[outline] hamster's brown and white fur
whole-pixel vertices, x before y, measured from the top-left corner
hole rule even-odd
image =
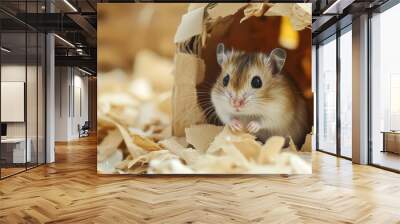
[[[282,68],[286,59],[286,52],[282,49],[274,49],[269,55],[262,53],[249,53],[233,50],[226,50],[221,42],[217,48],[217,60],[221,67],[221,73],[211,91],[211,99],[217,115],[223,123],[228,125],[233,129],[245,129],[250,132],[255,134],[260,140],[264,141],[270,137],[275,135],[287,137],[290,136],[296,145],[300,147],[303,142],[308,131],[307,110],[305,101],[302,95],[290,79],[281,73]]]

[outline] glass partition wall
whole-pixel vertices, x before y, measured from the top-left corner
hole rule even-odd
[[[10,14],[0,11],[0,44],[1,48],[0,65],[1,96],[0,99],[1,142],[0,147],[0,178],[2,179],[15,174],[45,163],[45,51],[45,35],[32,27],[17,20]],[[21,1],[17,5],[26,12],[33,12],[39,8],[36,1],[28,3]],[[13,22],[12,26],[8,25]]]
[[[351,25],[350,25],[318,44],[317,51],[317,70],[317,100],[316,104],[317,112],[317,150],[349,159],[352,157],[352,100],[352,42]]]

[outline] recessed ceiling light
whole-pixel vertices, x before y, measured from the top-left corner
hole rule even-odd
[[[65,4],[67,4],[74,12],[78,12],[78,10],[67,0],[63,0]]]
[[[79,70],[84,73],[90,76],[94,75],[93,74],[85,70],[78,67],[78,71]]]
[[[326,15],[327,14],[342,14],[344,9],[354,2],[356,0],[336,0],[325,10],[324,11],[322,14]]]
[[[12,51],[4,47],[1,47],[1,51],[3,51],[7,53],[10,53]]]
[[[75,45],[68,41],[62,37],[56,34],[53,35],[58,38],[58,39],[62,41],[66,44],[73,48],[75,48]]]

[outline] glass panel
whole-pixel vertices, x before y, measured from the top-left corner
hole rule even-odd
[[[340,149],[343,156],[351,158],[352,156],[352,34],[351,30],[341,35],[340,40],[340,98],[340,107],[341,135],[340,139],[341,144]]]
[[[2,124],[2,140],[0,146],[0,178],[8,176],[45,162],[45,67],[45,35],[34,30],[24,24],[4,13],[0,12],[0,37],[2,50],[0,59],[1,71],[1,93],[2,93],[0,110],[2,114],[1,120]],[[0,6],[11,14],[20,16],[24,13],[41,13],[45,12],[45,0],[39,1],[0,1]],[[38,21],[30,21],[34,23]]]
[[[319,46],[318,51],[318,121],[318,145],[319,149],[328,152],[332,153],[336,153],[336,40],[334,36],[332,40],[326,43]]]
[[[39,40],[38,41],[38,78],[38,131],[38,163],[41,164],[45,163],[45,106],[45,56],[46,58],[45,49],[45,35],[40,33],[38,36]]]
[[[38,110],[37,106],[38,102],[38,90],[37,85],[38,75],[38,35],[36,30],[27,29],[27,34],[27,92],[26,96],[27,112],[27,143],[28,145],[27,150],[31,150],[30,156],[31,156],[30,160],[27,164],[28,168],[32,167],[37,166],[38,154],[37,131],[38,133]],[[27,2],[27,6],[26,13],[37,13],[38,9],[37,1],[32,1]],[[37,23],[37,21],[30,21],[33,23]]]
[[[8,50],[1,50],[1,120],[3,127],[3,131],[1,143],[2,171],[2,177],[8,176],[25,170],[26,160],[30,161],[31,151],[26,150],[25,96],[26,86],[26,33],[3,33],[1,35],[1,44],[3,48]]]
[[[38,41],[36,32],[28,32],[27,35],[28,40],[27,52],[28,53],[27,58],[27,93],[26,97],[27,109],[27,139],[28,147],[27,149],[31,151],[30,155],[31,157],[28,164],[27,163],[28,167],[32,167],[37,165],[37,160],[38,156],[37,151],[37,134],[38,130],[37,119],[37,102],[38,95],[37,80],[37,72],[38,74],[37,66],[38,60],[37,53],[37,41]]]
[[[400,20],[400,5],[397,5],[392,8],[380,14],[375,14],[371,20],[372,32],[372,50],[372,69],[371,86],[372,90],[371,105],[371,111],[372,163],[393,169],[400,170],[400,113],[399,109],[400,83],[400,64],[398,60],[398,53],[400,49],[398,42],[400,38],[400,33],[392,27],[397,27]]]

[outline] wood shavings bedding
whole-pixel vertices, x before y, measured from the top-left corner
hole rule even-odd
[[[286,139],[277,136],[271,137],[264,145],[257,141],[254,136],[246,133],[237,133],[233,132],[227,127],[223,128],[212,125],[196,125],[191,127],[186,130],[186,137],[180,138],[171,136],[156,143],[145,136],[143,132],[130,132],[121,125],[111,121],[116,127],[99,145],[101,160],[99,171],[105,173],[109,172],[113,173],[130,174],[142,173],[155,174],[311,174],[311,165],[304,160],[293,149],[289,148],[283,152],[281,151]],[[129,156],[124,159],[114,153],[120,149],[108,150],[117,143],[110,144],[110,138],[123,139]],[[116,167],[104,169],[104,166],[113,164]],[[108,155],[109,160],[102,158]],[[202,133],[207,133],[203,139]],[[190,143],[194,148],[189,147]],[[117,158],[121,160],[116,162]]]
[[[288,149],[282,149],[285,142],[285,138],[276,136],[272,137],[264,144],[257,141],[255,136],[247,133],[231,131],[228,127],[223,127],[207,124],[194,125],[185,129],[185,137],[175,137],[170,134],[170,126],[167,120],[155,119],[154,114],[163,113],[157,110],[157,99],[152,106],[144,110],[146,114],[146,122],[137,122],[135,127],[128,123],[122,124],[123,116],[116,120],[109,112],[99,115],[99,132],[105,132],[104,136],[99,138],[98,153],[98,172],[104,174],[116,173],[123,174],[252,174],[311,174],[311,164],[303,159],[308,157],[298,153],[291,139]],[[151,104],[150,99],[146,104]]]
[[[256,140],[256,137],[250,134],[241,132],[233,132],[229,128],[207,124],[193,125],[185,129],[181,137],[172,136],[171,119],[172,115],[171,96],[171,91],[163,91],[167,89],[164,85],[161,91],[152,84],[156,79],[144,79],[140,82],[149,82],[142,85],[151,87],[145,97],[134,93],[141,88],[126,89],[126,93],[116,92],[102,92],[101,98],[98,102],[98,172],[102,174],[311,174],[311,151],[309,146],[303,146],[299,152],[291,140],[288,148],[283,149],[285,138],[277,136],[272,137],[264,144]],[[306,139],[306,144],[311,144],[311,134]],[[126,88],[131,88],[125,83]]]

